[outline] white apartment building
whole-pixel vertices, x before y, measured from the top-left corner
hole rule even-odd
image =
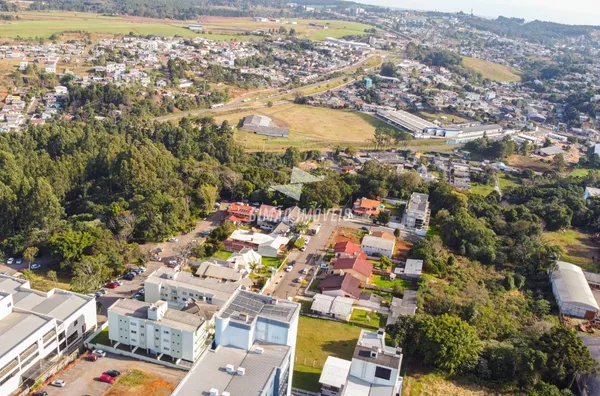
[[[9,395],[24,384],[33,385],[46,370],[60,358],[60,356],[71,351],[83,341],[84,336],[96,329],[96,305],[95,298],[54,288],[48,292],[32,290],[28,281],[0,274],[0,395]]]
[[[224,306],[215,318],[215,337],[212,348],[207,350],[171,395],[181,396],[205,394],[227,396],[234,395],[241,396],[260,395],[279,396],[290,395],[300,306],[298,303],[282,300],[246,291],[238,290],[228,304]]]
[[[242,284],[231,282],[225,282],[211,278],[198,278],[189,272],[185,271],[184,272],[165,267],[161,267],[153,273],[146,279],[144,284],[145,290],[145,302],[154,303],[161,300],[166,301],[173,307],[181,308],[193,300],[203,302],[221,307],[228,302],[236,290],[240,288]]]
[[[128,299],[118,299],[108,310],[109,332],[109,338],[114,345],[122,344],[127,345],[133,350],[140,348],[153,355],[159,355],[168,356],[178,364],[182,359],[193,363],[206,348],[208,335],[207,322],[200,316],[168,308],[168,303],[164,301],[159,301],[154,304]]]
[[[401,394],[403,379],[400,375],[400,369],[402,361],[402,351],[398,348],[389,347],[385,345],[385,331],[381,329],[376,332],[362,330],[353,354],[351,362],[330,356],[325,363],[319,382],[322,386],[321,395],[326,396],[393,396]]]
[[[417,233],[421,232],[426,233],[429,224],[430,212],[428,198],[428,194],[412,193],[411,197],[406,209],[406,215],[405,226],[408,228],[415,229]]]

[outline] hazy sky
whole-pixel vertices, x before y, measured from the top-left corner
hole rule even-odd
[[[598,0],[572,0],[568,1],[560,0],[357,0],[357,2],[411,9],[424,10],[434,10],[448,12],[455,12],[462,11],[469,14],[472,8],[475,15],[495,17],[499,15],[523,18],[527,20],[542,20],[573,24],[581,24],[600,25],[600,6]]]

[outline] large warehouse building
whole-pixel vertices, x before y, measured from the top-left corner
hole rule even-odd
[[[581,268],[575,265],[558,260],[556,269],[551,274],[551,282],[554,295],[561,314],[580,318],[593,319],[597,314],[599,310],[598,304],[589,286],[585,276]]]

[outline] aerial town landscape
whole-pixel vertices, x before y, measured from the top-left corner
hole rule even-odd
[[[600,26],[551,22],[469,12],[419,11],[336,0],[274,1],[174,0],[158,3],[145,0],[44,0],[0,2],[0,396],[168,396],[378,396],[467,395],[600,396]]]

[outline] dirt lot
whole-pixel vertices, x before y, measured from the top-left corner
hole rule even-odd
[[[113,354],[107,354],[107,356],[99,359],[95,362],[90,362],[82,359],[73,365],[68,370],[56,378],[66,380],[66,385],[63,389],[50,386],[44,388],[50,396],[56,395],[65,396],[80,396],[86,394],[93,396],[99,396],[104,394],[114,386],[120,396],[127,395],[140,395],[149,396],[168,395],[185,375],[185,371],[165,367],[155,364],[139,361]],[[123,375],[127,371],[138,370],[148,375],[140,385],[127,388],[122,385],[110,385],[96,380],[103,372],[111,369],[120,371]],[[118,394],[112,392],[108,394]]]

